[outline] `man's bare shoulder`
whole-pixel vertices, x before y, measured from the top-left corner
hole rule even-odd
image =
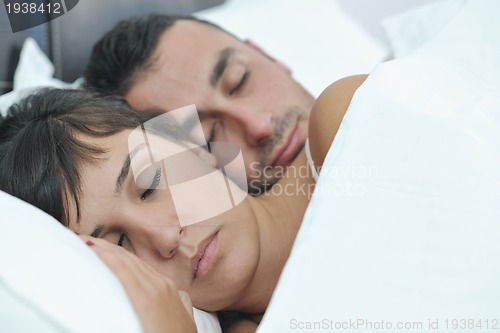
[[[366,75],[357,75],[341,79],[333,83],[324,90],[318,98],[311,111],[309,122],[309,141],[312,157],[317,167],[322,166],[325,157],[337,132],[353,96],[355,92],[368,76]]]

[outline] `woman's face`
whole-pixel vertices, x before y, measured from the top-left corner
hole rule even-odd
[[[108,150],[97,163],[85,163],[80,166],[82,189],[80,197],[80,219],[77,223],[75,207],[69,207],[71,219],[69,227],[76,232],[102,238],[122,246],[147,262],[163,274],[175,281],[179,289],[185,290],[190,294],[194,306],[211,311],[225,309],[238,301],[250,282],[258,263],[260,247],[258,229],[254,213],[249,202],[251,196],[232,209],[215,217],[181,227],[179,215],[173,200],[174,192],[165,185],[165,174],[161,163],[150,166],[137,147],[133,153],[129,153],[128,137],[131,131],[127,130],[107,138],[89,139],[90,143],[106,148]],[[146,170],[139,175],[135,174],[132,169]],[[201,157],[192,154],[193,160],[203,161]],[[210,195],[202,196],[209,202]],[[200,198],[200,193],[195,194]]]

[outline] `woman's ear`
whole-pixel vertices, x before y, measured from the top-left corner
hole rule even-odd
[[[253,41],[249,39],[247,39],[243,42],[247,45],[251,47],[272,61],[280,68],[291,76],[292,72],[291,68],[286,65],[282,62],[271,56],[265,51],[258,44]]]

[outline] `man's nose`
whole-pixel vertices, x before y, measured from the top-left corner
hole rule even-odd
[[[244,109],[242,110],[237,110],[233,112],[233,116],[239,123],[242,127],[244,131],[245,139],[248,144],[252,146],[257,146],[268,139],[272,135],[274,130],[274,126],[273,117],[271,113],[267,112],[258,112]]]

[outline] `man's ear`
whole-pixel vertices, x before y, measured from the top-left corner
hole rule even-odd
[[[269,55],[266,51],[264,51],[262,47],[261,47],[253,41],[249,39],[247,39],[243,42],[254,49],[272,61],[280,68],[290,75],[291,77],[292,73],[292,70],[286,65],[282,62]]]

